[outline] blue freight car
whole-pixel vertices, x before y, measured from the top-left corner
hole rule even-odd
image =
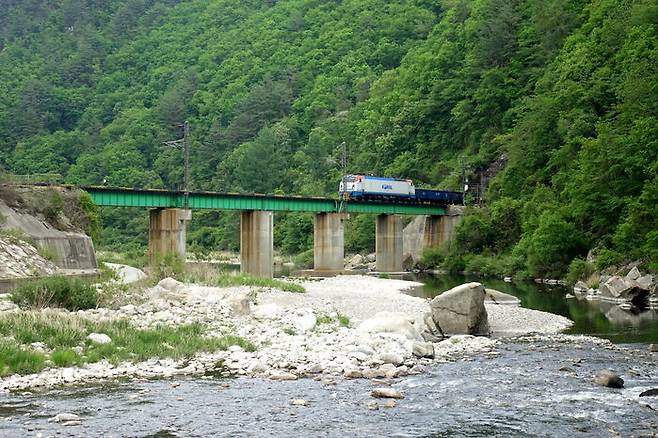
[[[441,191],[437,190],[423,189],[415,188],[415,198],[419,201],[424,201],[437,203],[452,204],[463,204],[464,196],[462,192]]]

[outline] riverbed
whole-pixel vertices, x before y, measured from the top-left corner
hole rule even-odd
[[[146,380],[134,379],[4,394],[0,395],[0,436],[172,437],[221,436],[399,436],[404,437],[427,436],[658,436],[658,397],[638,397],[642,391],[658,387],[658,353],[650,353],[647,342],[616,344],[596,337],[548,334],[499,338],[495,350],[431,365],[425,373],[391,379],[347,379],[340,375],[323,375],[291,381],[273,381],[265,377],[226,378],[215,375]],[[312,307],[335,306],[356,321],[362,316],[359,312],[392,302],[392,297],[355,308],[345,295],[347,285],[358,278],[329,281],[332,288],[315,291],[312,284],[306,296],[291,295],[277,304],[297,306],[300,299]],[[541,303],[551,303],[559,309],[566,301],[563,291],[535,286],[483,281],[486,285],[518,296],[524,306],[544,311],[553,309]],[[624,389],[605,388],[592,383],[592,376],[601,369],[612,369],[625,379]],[[370,395],[372,388],[390,384],[405,396],[392,409]],[[424,280],[427,284],[406,293],[426,297],[448,287]],[[79,415],[81,424],[69,426],[47,421],[52,417],[65,412]],[[401,310],[416,308],[414,302],[401,296],[395,307]],[[263,294],[260,300],[264,306],[277,295]],[[569,329],[575,333],[586,332],[587,324],[581,323],[582,329]],[[304,405],[294,406],[292,400],[302,400]],[[555,312],[573,319],[573,313]],[[640,332],[650,340],[652,332]],[[400,285],[390,280],[389,285],[396,288]],[[448,280],[460,283],[470,279]]]
[[[649,353],[645,345],[617,346],[594,343],[586,339],[574,342],[531,338],[520,341],[504,341],[499,348],[500,355],[434,365],[428,373],[398,380],[394,385],[405,397],[393,408],[367,406],[374,400],[368,393],[377,385],[367,379],[339,380],[330,385],[312,379],[284,382],[245,378],[231,379],[184,379],[173,382],[168,380],[127,382],[68,388],[42,393],[2,395],[0,433],[4,436],[70,436],[101,437],[301,436],[354,437],[392,436],[402,437],[439,436],[569,437],[574,436],[655,436],[658,432],[658,398],[638,398],[641,391],[658,386],[656,371],[657,353]],[[601,368],[611,368],[621,373],[625,380],[625,389],[602,388],[591,383],[591,375]],[[48,422],[48,418],[62,412],[71,412],[81,416],[81,426],[67,426]],[[292,399],[305,399],[308,406],[292,406]]]

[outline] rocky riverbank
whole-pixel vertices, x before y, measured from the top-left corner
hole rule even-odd
[[[582,297],[591,301],[599,301],[612,303],[627,307],[631,306],[642,309],[658,309],[658,277],[649,273],[642,273],[635,264],[630,268],[622,268],[613,272],[613,274],[605,273],[591,275],[588,281],[578,281],[573,288],[577,297]]]
[[[135,304],[127,304],[117,309],[98,309],[74,312],[78,317],[100,321],[122,318],[141,328],[151,328],[161,325],[173,326],[197,322],[207,326],[209,336],[238,335],[252,342],[257,347],[255,352],[244,351],[240,346],[232,346],[226,351],[199,354],[190,360],[152,359],[138,364],[124,363],[117,365],[101,362],[74,367],[48,369],[38,374],[6,377],[0,381],[0,390],[15,390],[87,382],[92,380],[122,377],[146,378],[182,375],[244,375],[277,380],[292,380],[305,377],[313,377],[329,382],[342,378],[373,378],[388,379],[422,372],[432,363],[454,361],[476,355],[496,355],[497,337],[532,333],[551,334],[567,328],[571,322],[564,317],[518,307],[486,303],[492,337],[461,335],[431,343],[423,342],[419,335],[422,330],[423,316],[430,308],[427,300],[406,295],[402,291],[416,283],[361,276],[340,276],[319,281],[303,282],[307,292],[303,294],[248,287],[219,288],[180,283],[172,279],[165,279],[156,286],[145,290],[142,297],[135,297]],[[7,303],[3,307],[5,312],[19,311]]]

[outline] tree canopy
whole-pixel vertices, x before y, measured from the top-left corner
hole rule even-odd
[[[471,209],[458,234],[453,256],[475,254],[512,259],[509,265],[536,275],[561,275],[573,258],[584,257],[591,248],[610,260],[639,259],[658,269],[658,119],[658,8],[652,0],[358,0],[334,1],[122,0],[8,1],[0,12],[0,165],[17,174],[60,172],[68,183],[180,189],[183,177],[180,152],[162,144],[181,135],[178,125],[188,119],[192,127],[191,170],[192,189],[319,195],[334,195],[340,175],[340,143],[348,144],[349,170],[415,179],[417,186],[460,189],[463,174],[477,184],[487,183],[481,207]],[[190,238],[198,245],[235,248],[236,242],[229,215],[201,214],[194,224]],[[133,212],[107,213],[101,245],[131,241],[140,229],[123,230]],[[277,245],[288,252],[301,252],[311,244],[306,237],[290,232],[277,233]],[[355,220],[357,238],[351,250],[368,249],[372,221]],[[306,216],[290,214],[279,217],[282,231],[309,225]]]

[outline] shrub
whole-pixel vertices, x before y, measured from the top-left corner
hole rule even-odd
[[[593,275],[596,271],[596,267],[591,263],[584,260],[580,258],[576,258],[570,263],[569,268],[566,279],[568,283],[572,285],[581,280],[586,280]]]
[[[465,270],[466,264],[463,256],[455,252],[450,252],[452,253],[447,254],[441,266],[446,271],[451,274],[460,274]]]
[[[63,210],[64,204],[63,198],[57,191],[53,189],[49,189],[45,198],[43,201],[44,202],[40,207],[42,213],[47,221],[52,224],[57,225],[59,222],[59,217]]]
[[[345,223],[345,249],[346,253],[372,253],[375,249],[375,217],[371,215],[358,214]]]
[[[309,269],[313,267],[314,263],[314,250],[310,249],[301,253],[294,257],[293,261],[296,267],[305,269]]]
[[[445,259],[445,251],[440,247],[427,247],[423,249],[421,256],[420,264],[422,269],[435,268],[441,266]]]
[[[12,301],[22,307],[32,308],[57,307],[62,307],[72,311],[97,307],[98,302],[97,289],[89,282],[76,278],[60,276],[55,276],[26,282],[19,285],[11,295]]]
[[[619,253],[615,251],[606,249],[604,248],[597,251],[595,264],[597,269],[602,270],[610,266],[622,264],[625,258]]]
[[[81,192],[78,199],[78,205],[84,214],[85,218],[84,223],[81,224],[85,232],[95,241],[97,240],[100,235],[101,224],[99,207],[94,203],[88,192]]]
[[[182,278],[185,274],[185,262],[179,253],[170,252],[160,256],[158,256],[150,268],[151,274],[158,279],[161,279],[169,277],[178,278]]]
[[[527,242],[527,269],[534,277],[560,277],[566,273],[571,260],[585,250],[584,238],[574,225],[568,222],[557,213],[547,211],[540,217],[538,226]]]

